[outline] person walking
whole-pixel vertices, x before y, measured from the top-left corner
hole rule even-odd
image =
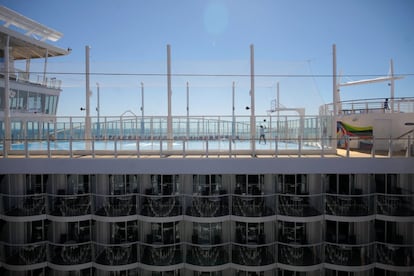
[[[390,110],[389,109],[389,103],[388,98],[386,98],[383,105],[384,111]]]
[[[264,144],[266,144],[265,132],[265,129],[262,124],[261,126],[260,124],[260,132],[259,143],[260,145],[263,138]]]

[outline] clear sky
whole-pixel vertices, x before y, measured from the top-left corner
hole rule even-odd
[[[63,81],[63,90],[59,105],[58,115],[82,115],[81,107],[85,106],[85,45],[91,45],[91,69],[92,111],[96,105],[96,82],[100,83],[101,115],[119,115],[128,110],[140,115],[141,99],[141,81],[145,89],[145,115],[165,115],[167,111],[167,76],[149,76],[139,75],[149,73],[166,74],[166,45],[170,43],[172,54],[172,72],[178,74],[243,75],[212,77],[176,76],[172,80],[173,104],[173,115],[186,115],[186,81],[190,87],[190,114],[230,115],[232,111],[232,83],[235,82],[236,100],[235,108],[238,115],[249,115],[244,106],[249,106],[250,72],[250,45],[255,44],[255,73],[273,75],[273,77],[256,77],[256,114],[265,114],[270,107],[270,101],[276,97],[276,82],[280,84],[280,102],[287,107],[306,107],[306,114],[316,114],[320,105],[332,102],[332,43],[337,45],[338,73],[343,74],[342,81],[365,79],[375,76],[388,74],[390,58],[394,60],[395,73],[407,75],[404,79],[396,82],[396,97],[414,97],[414,0],[293,0],[287,1],[265,0],[188,0],[182,1],[140,0],[70,0],[0,0],[1,4],[65,34],[55,45],[64,48],[70,47],[72,51],[70,55],[49,60],[49,71],[74,74],[57,76]],[[386,83],[342,88],[341,99],[389,97],[389,89]],[[38,61],[32,61],[32,71],[42,71]]]

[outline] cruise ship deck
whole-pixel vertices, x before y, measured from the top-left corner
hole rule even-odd
[[[0,275],[126,275],[261,276],[413,275],[414,269],[414,166],[413,128],[414,98],[392,98],[389,109],[383,107],[384,99],[334,103],[322,107],[318,116],[287,116],[274,113],[246,116],[167,116],[71,117],[56,116],[57,104],[61,90],[58,80],[45,76],[32,80],[29,71],[17,71],[11,67],[13,59],[50,58],[70,53],[0,26],[0,48],[5,60],[0,79]],[[25,22],[32,27],[33,21],[2,7],[0,11],[0,20]],[[28,56],[22,56],[18,49],[24,41],[24,46],[37,50]],[[257,126],[265,122],[266,129],[264,142]],[[60,33],[47,28],[48,38],[56,39]]]

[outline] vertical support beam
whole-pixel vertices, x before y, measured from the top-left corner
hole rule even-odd
[[[99,139],[100,136],[100,90],[99,83],[96,83],[97,87],[97,110],[96,108],[97,114],[97,135]]]
[[[141,82],[141,129],[140,133],[141,139],[144,139],[145,132],[144,117],[144,84],[145,83]]]
[[[89,57],[90,47],[86,45],[85,50],[85,79],[86,77],[85,84],[86,84],[85,91],[85,97],[86,101],[85,112],[86,112],[85,119],[85,139],[87,143],[87,149],[89,149],[89,141],[91,138],[91,128],[90,107],[90,74]]]
[[[394,70],[393,61],[391,58],[390,63],[390,78],[391,76],[390,85],[390,109],[391,113],[394,113],[394,87],[395,83],[394,76]]]
[[[25,76],[27,81],[31,80],[30,79],[30,67],[31,59],[27,58],[29,59],[26,59],[26,65]]]
[[[186,109],[187,114],[185,115],[187,115],[186,128],[186,135],[187,141],[189,138],[190,127],[189,116],[189,82],[187,82],[186,85],[186,100],[187,104]]]
[[[256,135],[256,131],[255,110],[255,93],[254,72],[254,46],[252,43],[250,46],[250,69],[251,77],[250,75],[251,83],[250,91],[251,101],[250,107],[251,113],[250,123],[251,139],[251,148],[254,155],[255,152],[255,148],[256,140],[255,142]]]
[[[44,64],[43,81],[43,85],[45,85],[46,87],[47,81],[46,75],[47,69],[48,53],[48,49],[46,49],[45,59]]]
[[[233,80],[232,87],[232,140],[234,143],[235,139],[235,83]]]
[[[280,89],[279,82],[277,82],[277,96],[276,94],[277,100],[277,120],[276,133],[277,131],[276,135],[279,136],[279,126],[280,110]]]
[[[4,126],[5,134],[4,151],[4,155],[6,158],[10,149],[11,141],[11,129],[10,106],[10,88],[9,90],[10,82],[9,84],[10,77],[9,66],[10,68],[9,59],[10,61],[9,49],[10,37],[8,36],[7,35],[6,40],[4,55],[5,64],[4,65],[4,84],[5,82],[4,88],[5,92],[4,93]]]
[[[168,104],[167,127],[167,132],[168,145],[167,147],[169,151],[172,147],[172,104],[171,100],[172,96],[171,83],[171,48],[169,44],[167,46],[167,74]]]
[[[331,147],[335,150],[336,150],[337,143],[336,138],[337,119],[338,107],[338,95],[337,74],[336,53],[336,46],[334,43],[332,47],[333,54],[332,59],[333,57],[333,75],[332,73],[333,81],[333,108],[331,133],[332,141]]]

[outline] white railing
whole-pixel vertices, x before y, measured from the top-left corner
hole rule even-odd
[[[61,88],[62,81],[57,79],[56,77],[47,77],[43,75],[39,75],[33,76],[29,73],[23,70],[18,69],[14,69],[14,71],[10,72],[10,79],[19,82],[44,86],[48,88],[56,89],[60,90]],[[4,74],[1,70],[0,70],[0,74],[3,78]]]
[[[396,98],[389,100],[387,104],[385,98],[367,99],[352,100],[348,101],[343,101],[338,104],[338,110],[339,114],[344,115],[352,114],[381,113],[387,112],[402,113],[414,113],[414,97],[404,97],[402,98]],[[326,115],[324,116],[332,115],[333,111],[333,103],[329,103],[320,107],[320,115]]]

